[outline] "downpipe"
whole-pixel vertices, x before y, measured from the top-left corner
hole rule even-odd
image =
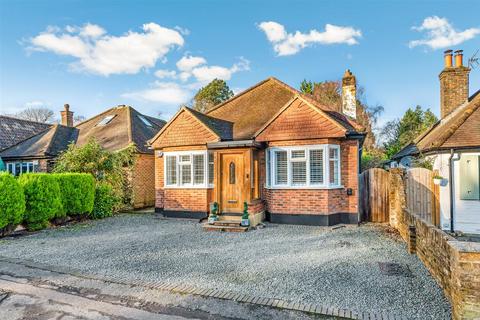
[[[453,147],[450,151],[449,166],[449,180],[450,186],[449,190],[450,196],[450,232],[453,233],[455,232],[454,223],[454,203],[455,199],[454,180],[454,162],[459,161],[461,157],[461,153],[459,151],[458,153],[458,157],[454,158],[454,151]]]

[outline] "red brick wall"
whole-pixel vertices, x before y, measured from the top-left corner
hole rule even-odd
[[[263,188],[262,193],[262,197],[265,201],[267,209],[270,213],[281,214],[318,214],[349,213],[356,214],[358,211],[358,152],[357,141],[353,140],[349,140],[340,142],[329,139],[329,143],[340,143],[341,149],[341,180],[344,188],[338,189],[273,189]],[[262,182],[265,182],[265,157],[263,152],[260,157]],[[308,143],[292,141],[288,142],[282,142],[282,145],[287,145],[291,146],[305,144],[313,144],[316,142],[310,140]],[[354,191],[352,196],[347,196],[346,188],[350,188]],[[326,140],[320,140],[315,143],[326,143]]]
[[[164,191],[164,210],[181,211],[208,212],[208,189],[185,189],[171,188],[173,189],[166,188]]]
[[[213,195],[212,189],[177,188],[164,188],[164,157],[159,157],[155,156],[155,207],[165,209],[163,210],[182,211],[188,211],[207,212],[209,203],[212,201]]]

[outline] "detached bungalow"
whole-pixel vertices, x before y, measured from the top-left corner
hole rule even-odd
[[[356,79],[347,69],[343,81],[343,110],[335,110],[328,106],[323,106],[275,78],[268,78],[203,114],[186,107],[181,108],[177,113],[149,143],[155,151],[156,211],[168,217],[203,218],[208,215],[212,203],[218,203],[220,220],[238,220],[246,201],[251,225],[255,225],[265,219],[278,223],[321,225],[358,222],[358,179],[360,154],[364,135],[360,126],[355,122],[356,112]]]
[[[118,151],[133,143],[136,147],[136,162],[132,174],[132,182],[135,208],[154,206],[154,164],[153,151],[147,147],[147,140],[153,137],[162,127],[165,123],[164,121],[141,114],[132,107],[123,105],[111,108],[93,117],[74,126],[73,121],[73,112],[68,109],[70,105],[66,104],[61,112],[62,124],[48,125],[41,131],[0,152],[0,156],[6,164],[6,169],[15,175],[25,172],[50,172],[58,155],[67,149],[70,143],[74,143],[79,147],[88,142],[90,138],[95,138],[101,146],[110,151]]]
[[[425,156],[433,161],[433,167],[443,179],[440,184],[440,222],[442,229],[446,230],[480,234],[480,102],[480,90],[469,97],[469,77],[470,69],[463,65],[463,54],[461,50],[456,51],[454,67],[452,50],[447,50],[445,54],[445,67],[440,74],[440,107],[441,119],[428,131],[419,137],[393,157],[401,166],[409,167],[412,159],[419,156]]]

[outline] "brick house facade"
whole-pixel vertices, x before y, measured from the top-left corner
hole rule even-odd
[[[156,211],[170,217],[201,218],[208,217],[212,203],[218,204],[220,217],[231,218],[241,214],[246,202],[251,223],[255,225],[265,219],[273,222],[320,225],[330,225],[338,223],[356,223],[358,219],[358,180],[360,153],[364,135],[361,128],[350,115],[355,108],[355,98],[342,105],[348,112],[320,105],[314,100],[274,78],[268,78],[203,114],[184,106],[149,143],[155,151],[155,201]],[[344,78],[349,85],[344,94],[355,97],[355,78],[348,70]]]

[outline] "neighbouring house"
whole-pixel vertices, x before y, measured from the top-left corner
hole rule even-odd
[[[455,66],[453,62],[453,55],[451,50],[446,50],[444,57],[445,68],[440,72],[440,109],[441,119],[431,128],[395,155],[393,159],[402,166],[408,167],[415,158],[424,157],[433,162],[433,168],[442,179],[437,179],[440,183],[440,222],[442,229],[446,230],[480,234],[480,101],[480,90],[469,96],[469,78],[470,68],[463,66],[463,52],[459,50],[455,52]]]
[[[40,132],[45,130],[51,127],[53,125],[49,124],[43,123],[16,118],[8,116],[0,115],[0,151],[1,151]],[[23,170],[26,172],[33,170],[33,163],[19,163],[19,171]],[[0,170],[5,170],[5,165],[0,157]]]
[[[282,223],[321,225],[358,222],[358,180],[360,155],[364,136],[362,127],[355,122],[356,112],[356,78],[347,70],[343,79],[343,108],[339,110],[324,106],[275,78],[268,78],[219,105],[204,114],[183,106],[149,143],[155,151],[156,210],[168,217],[203,218],[208,215],[212,204],[217,203],[220,220],[237,221],[247,203],[250,222],[254,226],[266,218],[271,222]]]
[[[50,172],[54,165],[56,157],[68,148],[69,144],[74,143],[78,146],[82,146],[92,138],[96,139],[101,146],[110,151],[117,151],[123,149],[133,143],[136,148],[136,159],[132,174],[132,184],[134,196],[134,208],[154,206],[155,193],[154,182],[154,162],[153,151],[147,147],[147,141],[155,135],[163,126],[165,122],[161,120],[141,114],[133,108],[129,106],[122,105],[109,109],[104,112],[74,126],[73,121],[73,114],[67,103],[61,113],[61,124],[50,125],[42,131],[19,142],[0,152],[0,156],[6,164],[6,169],[14,175],[33,171]],[[29,168],[23,171],[23,167]]]

